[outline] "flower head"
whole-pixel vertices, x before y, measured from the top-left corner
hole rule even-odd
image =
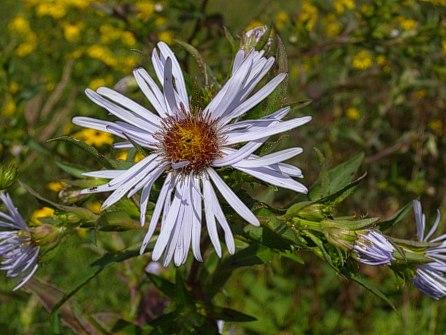
[[[432,239],[431,238],[437,229],[440,221],[440,213],[437,209],[437,215],[432,227],[426,235],[425,234],[426,219],[423,213],[420,201],[413,200],[414,213],[417,229],[417,236],[420,242],[427,242],[432,245],[427,249],[426,254],[432,261],[428,263],[418,266],[416,271],[416,275],[413,280],[414,285],[423,293],[435,299],[439,299],[446,296],[446,279],[445,275],[446,269],[446,233],[440,236]]]
[[[132,148],[134,143],[149,150],[150,154],[127,170],[104,170],[85,173],[86,176],[111,179],[107,184],[83,190],[83,193],[114,192],[103,202],[103,209],[112,205],[126,195],[130,197],[141,190],[140,205],[141,223],[144,224],[151,189],[156,180],[165,176],[141,250],[143,252],[161,220],[161,228],[152,253],[153,260],[157,261],[163,256],[165,266],[173,260],[178,265],[185,263],[190,246],[196,259],[201,260],[200,239],[202,225],[204,221],[211,241],[218,255],[222,253],[219,238],[219,226],[224,237],[229,252],[233,254],[235,247],[232,232],[219,202],[215,189],[242,218],[254,225],[259,225],[258,219],[230,188],[217,172],[219,167],[231,167],[271,184],[303,193],[307,192],[306,187],[292,178],[303,178],[300,169],[282,162],[302,153],[302,148],[291,148],[261,157],[253,154],[270,136],[284,132],[309,122],[311,117],[304,117],[283,121],[291,108],[285,107],[268,116],[255,120],[250,119],[240,120],[247,112],[266,98],[285,78],[285,74],[279,74],[254,93],[257,84],[263,79],[274,64],[274,57],[266,58],[263,51],[239,51],[235,57],[231,77],[206,107],[191,106],[183,75],[176,57],[165,43],[160,42],[152,54],[153,66],[160,85],[142,68],[136,69],[133,74],[139,86],[157,114],[111,89],[102,87],[95,91],[87,89],[86,94],[94,102],[107,110],[120,120],[107,121],[84,117],[74,117],[73,122],[78,125],[110,133],[122,138],[123,142],[114,144],[118,148]]]
[[[356,255],[361,263],[371,265],[383,265],[390,264],[393,259],[393,253],[395,249],[392,244],[388,241],[386,237],[379,232],[375,230],[367,230],[358,236],[353,249],[355,251]]]
[[[0,212],[0,257],[2,260],[0,270],[6,271],[8,277],[19,279],[19,284],[13,289],[15,290],[24,285],[32,276],[36,271],[38,267],[38,257],[40,248],[33,243],[30,230],[22,217],[14,206],[8,194],[0,192],[0,199],[6,207],[7,212]]]

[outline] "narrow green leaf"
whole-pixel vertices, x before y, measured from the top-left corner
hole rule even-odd
[[[396,308],[394,305],[386,295],[374,284],[359,274],[355,272],[351,272],[348,277],[356,282],[368,290],[388,304],[392,309],[396,310]]]
[[[73,144],[91,156],[96,160],[104,167],[110,169],[114,167],[112,163],[106,158],[102,155],[93,147],[81,141],[69,136],[59,136],[61,137],[54,138],[47,141],[48,143],[51,142],[64,142],[68,143]]]
[[[219,307],[213,306],[211,311],[212,315],[215,319],[220,320],[234,322],[250,322],[258,320],[254,317],[236,310],[224,307]]]
[[[383,221],[379,223],[379,227],[383,230],[386,230],[390,228],[396,224],[400,222],[405,218],[412,208],[412,202],[409,202],[390,218]]]

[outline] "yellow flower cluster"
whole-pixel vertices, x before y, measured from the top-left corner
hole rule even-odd
[[[119,152],[116,156],[116,159],[121,160],[122,160],[126,161],[128,158],[128,156],[129,152],[127,150]],[[138,162],[142,160],[145,157],[139,152],[137,152],[134,159],[134,162]]]
[[[361,115],[360,111],[355,107],[349,107],[345,112],[345,116],[346,114],[347,118],[353,121],[355,121],[359,119]]]
[[[337,36],[338,36],[342,29],[342,25],[339,21],[339,20],[335,15],[331,14],[330,14],[326,16],[324,28],[326,36],[331,38]]]
[[[107,47],[100,45],[91,45],[87,50],[87,53],[89,57],[93,58],[101,61],[107,65],[113,67],[115,67],[118,63],[116,58],[113,54]]]
[[[334,7],[336,12],[340,14],[344,13],[347,10],[351,10],[355,8],[355,0],[334,0],[333,3]]]
[[[51,17],[55,19],[60,19],[66,16],[67,10],[71,7],[80,9],[84,9],[88,7],[92,2],[92,0],[26,0],[26,3],[28,6],[35,7],[36,14],[41,17],[46,16]]]
[[[107,44],[108,44],[117,40],[123,41],[122,42],[122,43],[130,47],[135,45],[136,44],[136,40],[132,33],[128,31],[124,31],[111,25],[105,24],[107,25],[102,25],[99,30],[100,30],[100,38],[102,43]]]
[[[301,10],[299,14],[298,19],[301,23],[303,23],[307,31],[312,31],[315,26],[317,22],[319,13],[317,7],[308,2],[304,2],[302,5]]]
[[[135,3],[135,7],[137,12],[137,18],[143,21],[144,21],[148,20],[155,10],[155,5],[152,1],[146,0],[142,1],[139,1]]]
[[[367,69],[372,66],[373,62],[373,58],[370,52],[366,50],[361,50],[354,55],[352,60],[352,64],[353,68],[360,70],[364,70]]]
[[[93,146],[100,147],[104,145],[105,144],[109,144],[109,145],[113,144],[113,140],[112,136],[108,133],[107,133],[92,129],[84,129],[74,134],[74,137],[88,144]]]
[[[63,31],[65,39],[69,42],[73,42],[78,40],[81,32],[83,28],[83,24],[81,23],[74,24],[68,23],[63,23],[62,26]]]
[[[279,11],[275,16],[275,24],[278,30],[282,30],[288,22],[289,21],[289,17],[287,12],[282,10],[283,11]]]
[[[36,210],[32,213],[31,220],[33,223],[37,225],[42,224],[42,222],[40,219],[54,216],[55,210],[52,208],[48,207],[44,207],[37,210]]]
[[[400,15],[397,19],[398,23],[402,30],[408,31],[413,30],[415,29],[417,25],[417,21],[416,21],[412,19],[401,16]]]
[[[67,185],[65,183],[58,181],[48,182],[47,187],[48,189],[54,192],[59,192],[64,189]]]
[[[18,15],[11,20],[8,26],[9,30],[17,35],[22,41],[17,47],[15,51],[16,55],[20,57],[24,57],[32,53],[36,49],[37,45],[37,36],[32,30],[30,26],[29,22],[24,16]]]

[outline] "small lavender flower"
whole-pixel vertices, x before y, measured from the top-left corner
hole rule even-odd
[[[38,267],[38,263],[39,247],[32,242],[30,230],[22,217],[14,206],[8,194],[0,192],[0,199],[6,207],[7,213],[0,212],[0,257],[2,260],[0,270],[6,271],[7,277],[19,279],[19,284],[13,289],[16,290],[24,285],[32,276],[36,271]]]
[[[427,235],[425,235],[426,218],[422,211],[421,203],[417,200],[413,200],[414,213],[417,229],[417,236],[420,242],[427,242],[432,244],[426,251],[427,256],[433,260],[426,264],[421,265],[417,267],[416,274],[413,280],[414,285],[423,293],[437,300],[446,296],[446,279],[445,275],[446,269],[446,233],[433,239],[430,239],[437,229],[440,221],[440,213],[437,208],[437,215],[431,228]]]
[[[366,230],[365,233],[360,234],[357,239],[353,248],[359,261],[364,264],[373,265],[375,266],[380,265],[385,265],[390,264],[393,259],[393,255],[394,249],[393,245],[388,241],[386,237],[379,232],[375,230]]]

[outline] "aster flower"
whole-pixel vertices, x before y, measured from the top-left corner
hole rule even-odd
[[[417,267],[416,274],[413,280],[414,285],[423,293],[435,299],[439,299],[446,296],[446,279],[445,275],[446,269],[446,234],[444,234],[432,239],[431,238],[437,229],[440,221],[440,213],[437,209],[437,214],[432,227],[426,235],[425,234],[426,219],[423,213],[420,201],[416,200],[413,201],[414,213],[417,229],[417,236],[420,242],[427,242],[432,245],[427,249],[426,254],[432,261]]]
[[[208,233],[217,255],[221,256],[222,251],[219,239],[219,226],[222,230],[229,253],[234,253],[235,247],[232,232],[218,200],[215,188],[231,207],[244,219],[252,225],[259,226],[258,219],[218,174],[216,168],[231,167],[271,184],[303,193],[307,192],[306,187],[294,179],[303,177],[300,169],[282,162],[302,153],[302,148],[291,148],[260,157],[254,154],[270,136],[284,132],[305,124],[311,120],[309,116],[282,121],[291,109],[286,107],[260,119],[238,120],[268,96],[286,78],[284,73],[279,74],[254,93],[257,84],[263,79],[274,64],[274,57],[264,57],[264,52],[239,50],[234,61],[230,78],[204,109],[191,106],[183,75],[176,57],[165,43],[160,42],[152,54],[152,62],[157,77],[161,85],[157,84],[143,68],[135,69],[134,76],[140,88],[157,114],[113,90],[102,87],[95,92],[87,88],[86,94],[91,100],[121,120],[107,121],[84,117],[76,117],[72,120],[77,125],[111,133],[125,140],[115,144],[115,148],[132,148],[134,143],[150,150],[150,154],[127,170],[104,170],[85,173],[86,176],[110,179],[109,183],[81,191],[85,193],[114,192],[103,202],[103,208],[107,208],[126,195],[130,197],[141,190],[140,205],[141,223],[144,224],[151,189],[156,180],[165,175],[165,179],[158,196],[148,229],[141,248],[143,253],[160,220],[160,231],[152,253],[152,259],[156,261],[163,257],[163,264],[167,265],[173,260],[177,266],[185,262],[190,246],[196,259],[201,261],[200,240],[202,224],[205,220]]]
[[[374,230],[368,230],[358,236],[353,249],[359,261],[364,264],[373,265],[383,265],[390,264],[393,259],[393,253],[395,249],[391,243],[387,239],[387,238],[378,231]]]
[[[38,257],[40,248],[32,243],[30,230],[22,217],[14,206],[8,194],[0,192],[0,199],[6,207],[7,213],[0,212],[0,257],[2,260],[0,270],[6,271],[8,277],[19,279],[19,284],[13,289],[15,290],[23,286],[32,276],[36,271],[38,267]]]

